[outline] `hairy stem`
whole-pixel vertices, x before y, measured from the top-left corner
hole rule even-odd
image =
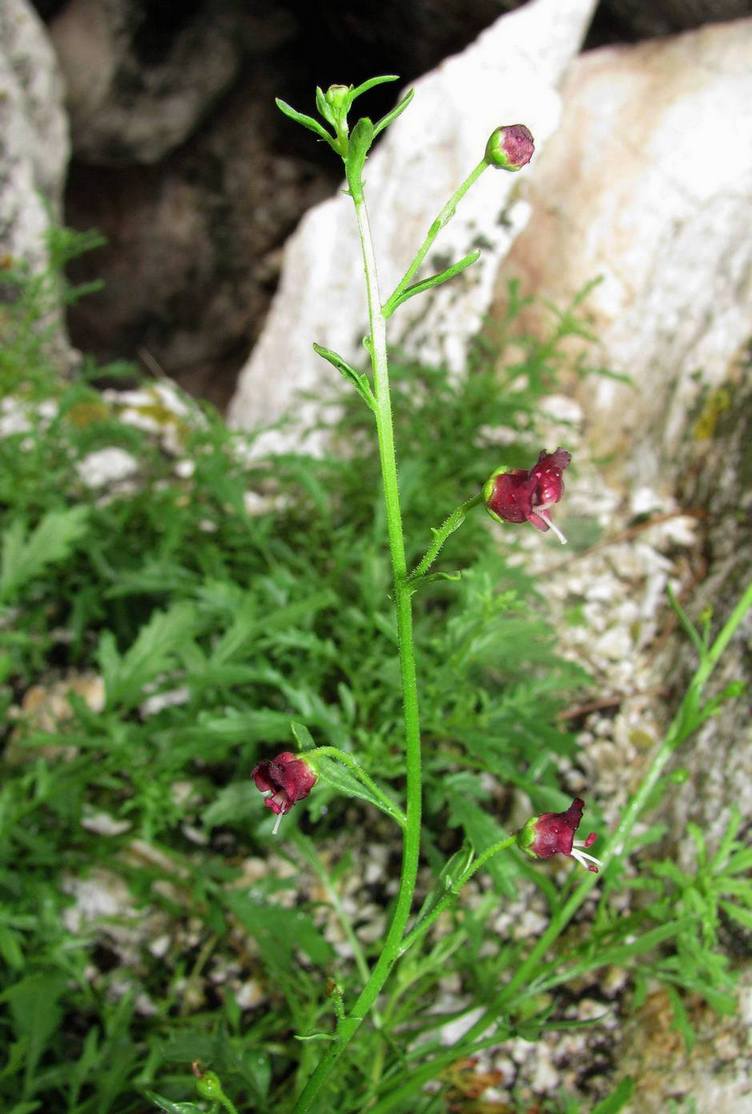
[[[392,568],[403,700],[406,758],[406,817],[400,885],[391,921],[381,953],[363,989],[349,1012],[340,1020],[334,1041],[303,1089],[294,1108],[295,1114],[306,1114],[364,1019],[372,1008],[399,955],[400,946],[410,914],[418,869],[421,823],[421,765],[420,732],[411,597],[412,593],[406,582],[406,559],[398,485],[386,344],[385,316],[381,308],[375,259],[362,182],[348,182],[355,206],[366,284],[369,320],[369,341],[376,403],[375,412],[385,505],[388,540]]]
[[[401,297],[418,271],[437,236],[453,216],[457,206],[463,197],[477,180],[489,164],[484,157],[475,167],[450,198],[431,225],[424,240],[404,275],[384,305],[383,314],[385,318],[389,318],[399,304]]]
[[[483,496],[479,493],[463,503],[448,516],[439,528],[434,530],[434,540],[424,556],[409,577],[410,581],[416,581],[427,573],[438,556],[447,539],[461,526],[468,512],[483,501]]]

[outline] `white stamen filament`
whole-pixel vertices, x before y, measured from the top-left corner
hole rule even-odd
[[[261,796],[265,798],[272,796],[274,791],[272,789],[268,789],[268,790],[261,791]]]
[[[283,814],[284,813],[280,812],[276,816],[275,824],[272,830],[272,836],[276,835],[279,829]]]
[[[534,507],[534,514],[541,518],[556,535],[561,544],[567,544],[567,540],[565,536],[548,515],[544,507]]]
[[[583,866],[591,870],[587,862],[591,862],[598,867],[602,867],[602,861],[595,857],[575,847],[572,849],[571,856]]]

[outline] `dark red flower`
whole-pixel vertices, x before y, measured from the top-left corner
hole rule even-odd
[[[492,166],[510,171],[517,171],[530,162],[534,152],[534,141],[532,133],[525,125],[517,124],[503,126],[496,128],[489,138],[486,146],[485,159]]]
[[[317,775],[308,763],[302,758],[290,752],[283,752],[274,758],[259,762],[253,770],[251,774],[256,786],[265,798],[264,805],[277,815],[277,821],[273,830],[273,835],[277,832],[282,815],[286,814],[299,801],[307,797],[317,780]]]
[[[600,861],[580,848],[590,848],[597,838],[594,833],[590,833],[584,841],[575,841],[574,836],[580,824],[585,804],[580,798],[574,798],[568,810],[560,813],[545,813],[530,819],[517,835],[517,845],[533,858],[542,859],[558,854],[563,854],[572,857],[591,872],[598,873]]]
[[[486,509],[497,521],[517,523],[530,522],[537,530],[546,531],[551,528],[563,544],[567,541],[546,512],[560,500],[564,490],[563,472],[571,460],[571,453],[559,447],[553,453],[541,452],[537,462],[530,470],[518,469],[511,470],[503,466],[495,471],[484,486],[483,495]]]

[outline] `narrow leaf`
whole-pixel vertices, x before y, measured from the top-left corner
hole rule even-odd
[[[336,353],[314,342],[313,347],[315,352],[330,363],[346,379],[354,386],[368,407],[373,410],[375,405],[375,401],[367,375],[357,371]]]
[[[401,292],[393,301],[391,297],[384,307],[384,314],[389,317],[395,309],[410,298],[429,289],[443,284],[462,272],[475,263],[480,256],[480,251],[476,249],[443,271],[411,285]]]
[[[623,1108],[632,1096],[634,1089],[634,1081],[629,1077],[625,1077],[618,1085],[611,1095],[600,1101],[593,1109],[592,1114],[618,1114]]]
[[[311,750],[315,748],[316,744],[307,726],[297,721],[291,721],[290,726],[293,735],[301,751]]]
[[[325,96],[321,87],[317,86],[316,89],[316,102],[319,113],[325,119],[334,127],[334,117],[330,106],[326,100]]]
[[[351,102],[357,97],[374,87],[381,84],[400,80],[398,75],[383,75],[366,80],[352,91]]]
[[[678,600],[672,589],[669,586],[667,593],[670,605],[675,613],[681,625],[692,642],[701,659],[704,657],[706,651],[701,637],[695,626]]]
[[[322,756],[316,756],[316,767],[321,783],[327,785],[346,797],[356,797],[374,806],[393,819],[400,813],[397,805],[391,813],[383,802],[378,799],[360,780],[343,765],[336,761]]]
[[[348,151],[346,158],[347,178],[354,200],[357,202],[362,194],[362,183],[361,178],[366,159],[374,138],[374,129],[372,121],[367,117],[362,117],[355,125],[350,136]]]
[[[318,121],[311,117],[301,113],[279,98],[275,98],[275,102],[280,111],[290,119],[313,132],[320,138],[324,140],[333,146],[335,140]]]
[[[374,126],[374,138],[387,127],[406,109],[414,97],[414,91],[412,88],[394,107],[391,111],[384,115]]]

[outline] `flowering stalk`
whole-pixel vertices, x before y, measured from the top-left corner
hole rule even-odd
[[[366,286],[369,321],[368,349],[371,357],[375,403],[374,411],[382,475],[388,540],[392,567],[403,699],[406,760],[406,816],[400,886],[390,926],[379,958],[352,1009],[340,1021],[333,1044],[308,1081],[295,1106],[295,1114],[305,1114],[378,996],[399,954],[400,946],[410,913],[418,870],[422,806],[420,729],[413,633],[412,591],[407,581],[406,557],[398,485],[386,343],[385,315],[381,307],[376,264],[367,210],[358,168],[346,163],[348,184],[355,208]]]
[[[328,143],[344,161],[348,191],[355,207],[367,296],[369,331],[365,343],[371,359],[372,381],[351,367],[340,355],[318,346],[314,347],[353,385],[374,415],[379,450],[398,639],[405,736],[406,811],[397,815],[393,805],[387,809],[403,828],[403,848],[400,884],[389,928],[379,957],[349,1013],[342,1002],[331,1047],[308,1080],[294,1107],[294,1114],[309,1112],[328,1076],[373,1006],[402,950],[414,894],[419,863],[422,804],[420,727],[413,631],[412,600],[416,581],[426,574],[448,536],[461,525],[467,510],[481,502],[481,496],[473,497],[455,511],[435,533],[434,541],[412,576],[408,576],[398,484],[386,341],[386,321],[406,299],[449,280],[474,263],[480,253],[475,250],[440,273],[418,282],[412,282],[440,230],[449,222],[460,200],[488,166],[515,171],[526,164],[533,154],[533,138],[522,124],[495,129],[483,157],[439,213],[402,279],[386,302],[382,304],[362,177],[366,158],[375,137],[403,111],[413,95],[409,92],[387,115],[375,123],[365,116],[350,129],[346,116],[355,98],[375,85],[396,79],[392,75],[370,79],[356,88],[340,85],[332,86],[324,93],[317,89],[317,108],[332,131],[278,99],[281,111]],[[270,780],[267,806],[276,811],[287,811],[289,799],[303,799],[283,783],[279,793]],[[424,933],[444,906],[440,899],[436,909],[421,920],[407,939],[414,942]],[[471,876],[500,846],[491,847],[457,883]],[[364,780],[363,772],[352,760],[353,771],[372,792],[378,788]]]

